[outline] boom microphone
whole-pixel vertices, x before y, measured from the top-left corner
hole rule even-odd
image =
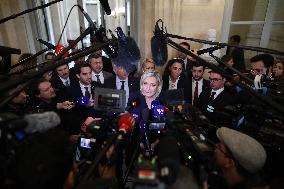
[[[48,42],[41,39],[36,38],[37,41],[40,41],[38,42],[44,45],[50,49],[55,50],[56,48],[54,45]]]
[[[57,113],[50,111],[49,112],[30,114],[24,116],[24,120],[28,123],[25,129],[25,132],[33,134],[32,133],[38,132],[42,133],[50,129],[54,128],[59,125],[61,121],[59,116]]]
[[[159,20],[156,23],[155,28],[154,35],[151,39],[151,49],[152,55],[154,62],[157,66],[161,66],[165,64],[167,62],[168,56],[167,44],[165,34],[164,36],[162,29],[161,31],[158,24]]]
[[[198,56],[199,55],[207,53],[211,53],[216,50],[224,48],[224,46],[215,46],[211,47],[197,51]]]
[[[108,0],[99,0],[101,4],[102,7],[107,15],[110,15],[111,14],[111,10],[109,5]]]

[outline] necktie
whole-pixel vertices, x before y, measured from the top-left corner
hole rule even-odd
[[[195,91],[194,92],[194,96],[193,105],[196,105],[198,97],[198,81],[196,81]]]
[[[97,82],[101,84],[102,83],[99,77],[99,75],[95,75],[97,79]]]
[[[70,86],[70,84],[68,80],[65,81],[65,86],[68,87]]]
[[[119,81],[121,82],[121,90],[124,90],[124,87],[125,81],[121,81],[123,80]]]
[[[210,98],[212,102],[214,99],[214,95],[215,97],[216,92],[211,92],[211,95]]]
[[[85,89],[85,96],[89,98],[91,97],[89,96],[91,96],[89,91],[88,88],[89,87],[84,87]]]

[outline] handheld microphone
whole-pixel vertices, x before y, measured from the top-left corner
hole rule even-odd
[[[92,117],[87,117],[87,118],[83,124],[81,126],[81,131],[85,133],[86,133],[87,129],[87,128],[94,120],[94,118]]]
[[[132,132],[133,128],[134,128],[135,120],[131,114],[127,113],[125,114],[124,114],[120,117],[118,121],[118,125],[119,131],[123,131],[121,132],[126,133]]]
[[[198,50],[197,53],[199,55],[207,53],[211,53],[216,50],[224,48],[224,46],[212,46],[214,47],[205,48],[207,49]]]
[[[41,39],[36,38],[36,40],[40,43],[44,45],[50,49],[55,50],[56,48],[54,45],[48,42]]]
[[[26,129],[25,127],[25,132],[28,133],[32,134],[33,133],[38,132],[42,133],[50,129],[54,128],[59,125],[61,121],[59,116],[57,113],[53,112],[50,111],[50,112],[39,113],[31,114],[24,116],[24,120],[28,122]]]
[[[161,105],[159,101],[157,100],[153,100],[151,104],[151,109],[152,111],[154,107],[158,105]]]

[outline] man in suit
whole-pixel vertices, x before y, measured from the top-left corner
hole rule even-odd
[[[178,51],[177,57],[181,58],[182,60],[183,58],[184,64],[184,72],[190,76],[193,62],[191,61],[193,60],[188,59],[187,54],[183,53]],[[179,45],[184,48],[190,51],[190,47],[189,43],[185,42],[181,42]]]
[[[93,89],[91,77],[92,70],[90,65],[88,63],[84,62],[80,62],[76,67],[76,77],[80,80],[71,86],[70,86],[67,91],[69,100],[75,103],[77,103],[72,112],[70,113],[75,116],[70,116],[73,120],[73,126],[70,130],[72,134],[77,134],[80,130],[79,126],[83,123],[86,118],[90,116],[94,116],[95,113],[93,108],[91,107],[94,105],[93,96]],[[89,99],[89,103],[84,105],[81,105],[77,102],[83,95]]]
[[[209,80],[210,78],[210,86],[211,90],[207,90],[203,91],[202,92],[199,97],[197,103],[197,107],[204,113],[206,117],[210,119],[213,123],[218,124],[216,123],[221,123],[222,117],[221,113],[224,109],[224,107],[233,103],[233,99],[230,93],[225,90],[224,87],[226,80],[221,74],[213,71],[212,72],[211,70]]]
[[[109,78],[110,79],[105,80],[104,87],[107,88],[123,90],[127,91],[126,92],[126,102],[128,102],[129,95],[134,92],[140,90],[139,80],[136,78],[129,76],[129,74],[124,67],[116,65],[113,64],[113,70],[115,74],[116,75]]]
[[[64,65],[57,67],[55,71],[56,73],[52,75],[51,81],[52,87],[55,89],[57,97],[58,98],[63,100],[66,96],[67,92],[67,88],[78,81],[74,74],[70,74],[69,68],[67,64],[64,64]]]
[[[101,55],[97,53],[92,53],[88,58],[87,62],[91,65],[92,71],[92,81],[96,82],[95,83],[95,86],[102,86],[104,83],[104,81],[112,76],[113,76],[113,74],[106,71],[103,71],[103,64],[102,57]]]
[[[210,82],[207,80],[203,79],[203,75],[204,73],[205,67],[198,62],[194,60],[193,65],[193,66],[191,70],[191,75],[193,76],[189,77],[189,85],[186,85],[185,92],[185,100],[195,106],[197,105],[197,102],[199,97],[201,93],[202,92],[207,90],[207,91],[211,89],[210,86]]]

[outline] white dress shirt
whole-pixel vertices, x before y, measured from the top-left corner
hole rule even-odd
[[[102,84],[104,84],[104,79],[102,70],[99,74],[96,74],[96,73],[92,71],[92,81],[98,82],[97,79],[96,75],[99,75],[99,78]]]
[[[88,90],[91,96],[92,99],[92,97],[91,84],[87,85],[85,85],[80,82],[79,81],[80,86],[83,96],[84,96],[86,91],[85,87],[88,87]]]
[[[192,98],[194,98],[194,94],[196,85],[196,82],[198,82],[198,98],[201,92],[202,92],[203,82],[203,78],[201,79],[198,81],[197,81],[193,79],[192,80]]]
[[[69,87],[71,83],[70,82],[69,76],[67,79],[62,78],[59,76],[60,79],[65,86],[66,86],[66,82],[68,81]],[[68,87],[68,86],[67,85],[67,87]]]
[[[221,88],[217,90],[211,90],[211,95],[213,91],[214,93],[215,91],[214,100],[223,90],[224,92],[224,87],[222,88]]]
[[[174,82],[172,82],[170,75],[169,77],[169,90],[172,90],[177,89],[177,85],[179,80],[179,78]]]
[[[124,89],[126,92],[126,104],[127,104],[129,96],[129,89],[128,82],[128,78],[124,80],[120,80],[116,75],[116,89],[119,89],[120,91],[122,83],[121,81],[125,81],[124,84]]]

